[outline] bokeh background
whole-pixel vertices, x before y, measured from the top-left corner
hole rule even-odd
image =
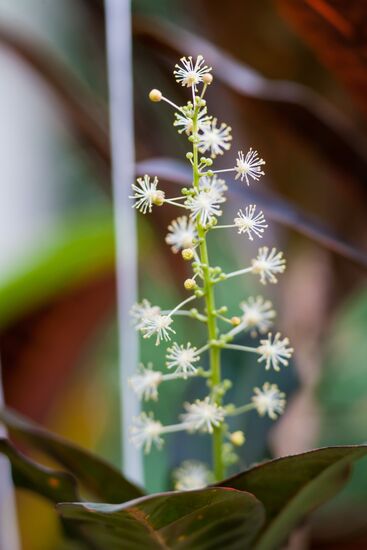
[[[233,127],[234,149],[255,146],[267,161],[267,176],[249,190],[232,184],[225,216],[231,220],[240,201],[256,201],[266,212],[270,227],[263,242],[284,249],[289,267],[277,286],[264,289],[278,309],[277,327],[290,338],[296,351],[292,364],[273,379],[289,394],[288,412],[275,424],[251,414],[238,419],[236,428],[245,430],[248,442],[241,455],[240,467],[268,458],[324,445],[361,443],[367,440],[367,262],[366,183],[367,165],[366,130],[367,98],[367,6],[359,0],[262,0],[191,0],[133,0],[135,135],[137,172],[154,171],[163,178],[165,190],[178,185],[184,175],[185,140],[172,128],[172,112],[147,100],[147,92],[155,86],[179,104],[186,101],[185,91],[172,80],[173,65],[181,55],[202,53],[214,68],[215,83],[207,93],[210,112]],[[0,0],[0,347],[6,404],[53,430],[119,464],[118,372],[114,235],[111,189],[104,9],[102,0]],[[167,225],[178,213],[166,207],[138,219],[140,294],[165,308],[179,301],[187,267],[164,243]],[[367,461],[360,462],[347,489],[313,517],[297,548],[365,548],[367,544]],[[38,497],[23,492],[16,495],[24,550],[64,549],[54,511]],[[188,437],[181,434],[168,439],[165,453],[154,452],[145,463],[147,486],[151,492],[171,488],[170,472],[185,458],[209,458],[208,439],[196,437],[194,452],[187,456]],[[224,373],[235,382],[230,397],[241,403],[264,379],[264,373],[251,358],[233,352],[225,355]],[[231,271],[246,264],[258,249],[234,233],[215,232],[210,244],[215,263]],[[183,401],[206,391],[198,381],[163,388],[156,410],[163,422],[174,422]],[[241,298],[264,291],[255,280],[239,279],[218,288],[219,301],[236,314]],[[201,344],[196,325],[186,321],[179,322],[180,340]],[[144,341],[142,359],[162,366],[162,350]],[[226,167],[229,161],[221,158],[217,164]]]

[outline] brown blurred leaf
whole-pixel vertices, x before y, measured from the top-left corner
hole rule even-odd
[[[35,72],[56,96],[64,110],[68,121],[72,126],[80,141],[95,151],[108,166],[110,162],[110,155],[108,129],[108,118],[106,108],[102,101],[93,94],[71,69],[49,48],[36,37],[32,36],[26,32],[20,32],[0,22],[0,45],[14,53]]]
[[[297,31],[316,53],[322,63],[334,73],[352,93],[355,99],[366,115],[367,113],[367,3],[362,0],[300,0],[296,2],[292,0],[276,0],[281,12]]]
[[[338,236],[330,229],[316,219],[305,213],[288,201],[272,192],[254,187],[244,189],[235,183],[230,188],[230,194],[234,196],[245,197],[247,201],[251,200],[263,209],[271,219],[284,225],[317,242],[326,248],[346,258],[367,269],[367,253],[348,243]],[[180,184],[189,184],[191,180],[191,175],[183,163],[168,158],[152,158],[137,164],[137,174],[153,173],[159,177]]]
[[[350,120],[320,95],[303,85],[291,81],[267,79],[254,69],[240,62],[204,38],[157,18],[147,17],[139,17],[134,20],[135,36],[171,53],[173,59],[182,54],[203,55],[208,63],[215,68],[215,77],[237,93],[249,99],[264,102],[271,110],[273,115],[279,118],[281,125],[286,125],[312,148],[316,149],[338,175],[346,174],[356,182],[360,192],[365,196],[366,191],[365,178],[367,163],[367,150],[362,137],[355,129]]]
[[[63,385],[74,369],[78,365],[83,354],[89,347],[97,331],[104,326],[115,306],[115,283],[113,274],[104,274],[96,278],[91,278],[90,282],[54,297],[24,317],[17,320],[0,333],[0,345],[2,353],[4,390],[7,404],[33,419],[42,420],[52,404],[57,393],[63,389]]]

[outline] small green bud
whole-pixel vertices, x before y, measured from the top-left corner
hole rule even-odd
[[[153,102],[160,102],[162,99],[162,92],[161,94],[160,90],[154,89],[152,89],[149,94],[149,99]]]
[[[186,248],[181,251],[182,258],[186,261],[188,261],[192,260],[194,256],[194,252],[192,248]]]
[[[212,83],[213,79],[213,75],[209,73],[207,73],[203,75],[203,81],[206,85],[210,85]]]
[[[245,434],[241,431],[239,430],[230,434],[230,440],[233,445],[238,446],[238,447],[243,445],[245,443],[246,437],[245,439]]]
[[[165,193],[163,191],[159,190],[158,189],[152,198],[152,203],[157,206],[162,206],[164,202],[165,197]]]
[[[187,290],[194,290],[197,286],[197,285],[194,279],[189,279],[191,278],[184,280],[184,288]]]

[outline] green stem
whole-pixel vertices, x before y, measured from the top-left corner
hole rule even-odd
[[[200,258],[202,266],[203,278],[207,316],[208,337],[209,341],[213,341],[217,340],[218,332],[216,312],[214,291],[209,269],[209,260],[205,229],[197,221],[197,229],[200,245],[199,243]],[[210,369],[210,378],[213,398],[215,403],[220,407],[222,403],[222,398],[214,390],[221,382],[221,352],[220,347],[215,346],[211,346],[209,351]],[[216,481],[222,480],[225,476],[225,470],[222,453],[223,443],[223,426],[214,428],[212,443],[213,463],[214,474]],[[196,107],[193,119],[193,130],[192,134],[194,138],[193,147],[193,185],[195,189],[199,189],[199,181],[200,177],[198,155],[198,146],[196,141],[198,136],[197,119],[199,107]]]

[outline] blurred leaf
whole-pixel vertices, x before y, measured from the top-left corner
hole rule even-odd
[[[94,95],[70,68],[45,44],[36,37],[23,30],[21,33],[4,22],[0,27],[0,44],[13,52],[23,61],[32,67],[33,71],[41,77],[60,101],[68,120],[83,143],[92,148],[108,166],[110,160],[109,139],[108,135],[107,114],[105,106]]]
[[[367,454],[367,446],[351,446],[319,449],[297,455],[272,460],[259,465],[220,483],[220,485],[252,493],[263,503],[266,511],[266,523],[253,548],[257,550],[265,550],[278,549],[295,526],[301,521],[312,511],[335,495],[343,486],[348,478],[349,468],[352,463]]]
[[[165,493],[139,499],[124,505],[114,505],[89,503],[61,504],[57,507],[63,518],[81,526],[83,530],[100,549],[116,550],[129,548],[210,550],[216,548],[231,548],[231,550],[242,550],[253,548],[252,542],[264,522],[264,511],[260,502],[252,495],[243,492],[221,488],[209,488],[204,490],[176,493]]]
[[[109,209],[95,212],[88,212],[74,220],[69,220],[63,229],[51,239],[49,246],[28,259],[28,263],[18,273],[14,273],[1,283],[0,290],[0,300],[2,305],[0,313],[0,327],[8,324],[13,320],[53,296],[78,285],[82,282],[112,270],[114,265],[114,234],[112,214]]]
[[[320,416],[320,445],[332,445],[344,443],[353,444],[366,441],[367,425],[367,382],[366,371],[367,341],[365,337],[367,321],[367,291],[363,289],[349,299],[338,312],[330,329],[325,348],[324,365],[317,393]],[[346,522],[339,523],[337,532],[340,536],[353,530],[358,531],[365,528],[365,508],[367,501],[367,482],[366,473],[367,459],[363,459],[354,470],[351,481],[347,486],[320,516],[323,522],[335,522],[335,514],[340,514],[344,517],[349,514],[352,518]]]
[[[303,0],[296,2],[292,0],[277,0],[281,12],[297,31],[312,48],[320,59],[344,84],[352,93],[362,110],[367,114],[367,63],[365,54],[367,45],[366,27],[367,17],[367,3],[360,0],[350,0],[346,2],[342,0]]]
[[[30,255],[26,263],[0,284],[0,298],[2,305],[0,316],[0,344],[2,352],[5,395],[8,404],[37,420],[42,419],[63,387],[67,378],[95,339],[96,332],[108,322],[113,315],[115,306],[114,251],[114,238],[111,212],[107,209],[86,213],[71,222],[54,236],[50,237],[48,246],[35,254]],[[34,384],[35,380],[41,380],[42,384]]]
[[[0,453],[5,454],[11,463],[13,478],[16,486],[21,488],[30,490],[50,500],[55,503],[66,501],[71,502],[80,500],[76,490],[76,481],[71,475],[65,472],[60,472],[40,465],[31,460],[21,453],[6,439],[0,439]]]
[[[367,253],[346,242],[318,220],[304,213],[296,206],[272,192],[249,188],[243,189],[233,184],[230,188],[230,196],[246,196],[246,200],[252,200],[266,212],[270,218],[297,231],[328,249],[362,266],[367,269]],[[183,163],[165,158],[151,158],[137,164],[138,173],[153,173],[159,177],[181,184],[188,184],[191,180],[191,175]]]
[[[19,440],[29,443],[35,448],[55,460],[67,469],[89,491],[98,499],[113,503],[122,502],[142,496],[143,492],[123,477],[120,472],[107,462],[93,454],[62,438],[38,426],[11,410],[0,410],[0,419]]]
[[[161,19],[144,17],[135,17],[135,33],[140,39],[147,38],[172,51],[176,54],[201,52],[216,69],[216,76],[236,92],[244,96],[267,102],[273,109],[275,115],[281,117],[282,124],[287,123],[297,135],[307,139],[310,145],[319,149],[324,158],[328,160],[333,169],[353,177],[365,193],[365,174],[367,170],[367,154],[361,138],[349,121],[328,102],[308,88],[295,82],[270,80],[216,47],[210,42]],[[21,36],[14,30],[0,26],[0,43],[12,50],[42,76],[57,96],[81,138],[95,149],[108,166],[110,161],[110,154],[107,130],[107,117],[105,111],[64,64],[33,37],[32,38]],[[269,215],[275,220],[288,226],[318,242],[322,245],[366,267],[367,262],[365,254],[344,243],[320,224],[301,212],[294,209],[291,215],[285,216],[284,211],[292,207],[284,200],[273,209],[275,198],[264,193],[261,198],[266,202]]]
[[[331,168],[337,172],[338,176],[342,173],[352,177],[358,184],[360,191],[365,194],[365,175],[367,168],[367,152],[361,134],[357,132],[350,120],[321,96],[305,86],[291,81],[268,79],[251,67],[240,62],[201,36],[194,34],[160,18],[138,16],[134,21],[135,35],[150,44],[170,52],[176,57],[189,54],[193,55],[202,54],[208,63],[215,68],[215,77],[237,93],[253,100],[266,102],[267,106],[271,108],[274,116],[279,117],[282,125],[286,124],[301,140],[307,140],[307,144],[322,154],[322,158],[328,161]],[[244,10],[244,26],[246,23],[246,10]]]

